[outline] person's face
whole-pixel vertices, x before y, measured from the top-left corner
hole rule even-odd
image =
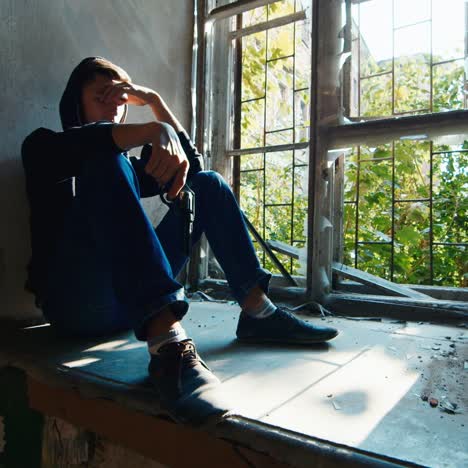
[[[125,108],[125,104],[126,100],[121,98],[116,98],[108,102],[102,102],[102,95],[107,86],[112,85],[112,79],[101,74],[97,74],[94,80],[86,85],[83,89],[82,94],[82,117],[84,120],[83,124],[104,120],[115,122],[117,123],[121,121]]]

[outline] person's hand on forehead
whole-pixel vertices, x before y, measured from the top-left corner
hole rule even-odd
[[[114,80],[110,80],[105,84],[102,96],[102,101],[105,103],[112,102],[116,102],[119,104],[125,103],[132,105],[141,106],[151,104],[155,99],[156,94],[152,89],[129,82]]]

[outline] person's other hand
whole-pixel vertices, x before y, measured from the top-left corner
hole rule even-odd
[[[101,102],[108,103],[115,101],[117,105],[125,104],[140,106],[150,104],[155,101],[156,92],[149,88],[129,82],[125,82],[114,80],[112,80],[112,84],[109,84],[104,90],[101,97]]]
[[[168,188],[167,198],[171,199],[175,199],[185,184],[189,167],[189,163],[185,153],[181,146],[180,141],[173,127],[168,124],[162,122],[158,122],[158,130],[152,142],[152,153],[150,158],[145,167],[145,172],[153,177],[158,183],[162,187]],[[169,182],[171,182],[170,187],[166,187]]]

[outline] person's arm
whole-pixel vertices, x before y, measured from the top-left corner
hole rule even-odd
[[[157,122],[168,124],[174,129],[178,139],[178,146],[181,146],[183,151],[188,159],[189,165],[188,177],[202,170],[204,166],[203,162],[203,158],[191,141],[189,136],[179,121],[169,107],[158,93],[150,88],[129,82],[122,82],[115,80],[105,89],[102,98],[103,102],[110,102],[117,99],[126,101],[128,105],[143,106],[148,105],[152,110]]]
[[[158,121],[167,123],[173,127],[177,133],[183,132],[186,133],[184,128],[163,99],[158,93],[154,92],[150,101],[149,105],[152,109],[153,113]]]
[[[194,174],[203,170],[204,170],[204,162],[202,154],[200,153],[191,140],[188,134],[162,97],[157,93],[153,91],[149,104],[157,120],[170,124],[176,131],[182,147],[189,161],[190,166],[187,178],[189,178]]]
[[[108,122],[99,122],[78,127],[74,127],[59,133],[43,127],[37,129],[25,138],[21,148],[23,164],[27,174],[33,176],[37,179],[50,182],[58,182],[80,174],[84,163],[88,158],[107,157],[118,154],[122,151],[116,144],[112,136],[112,125]]]
[[[167,196],[175,197],[185,183],[189,165],[186,155],[174,130],[170,125],[160,122],[151,122],[144,124],[113,124],[109,122],[99,122],[69,129],[62,132],[56,132],[43,128],[38,129],[26,138],[22,146],[22,156],[25,169],[27,173],[45,180],[57,182],[80,174],[84,163],[88,158],[99,157],[113,157],[129,149],[151,143],[152,147],[152,153],[144,169],[146,173],[154,178],[161,187],[174,178],[174,182]]]

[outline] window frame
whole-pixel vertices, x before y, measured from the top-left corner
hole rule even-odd
[[[349,146],[358,144],[383,143],[401,138],[418,139],[424,134],[427,139],[466,132],[468,121],[468,110],[462,110],[355,122],[345,121],[342,108],[349,92],[345,83],[343,94],[337,83],[338,77],[345,80],[351,48],[351,21],[344,21],[343,12],[350,19],[351,4],[367,0],[312,0],[311,23],[311,70],[310,93],[316,97],[310,104],[309,162],[309,198],[307,232],[307,265],[305,298],[340,310],[344,308],[350,314],[366,309],[373,310],[377,301],[389,313],[422,311],[424,317],[433,317],[430,311],[435,309],[438,317],[442,311],[445,317],[467,317],[468,305],[427,296],[418,298],[411,294],[417,287],[408,288],[407,297],[396,297],[390,285],[385,285],[389,294],[376,297],[365,294],[350,295],[333,291],[340,267],[339,263],[342,247],[344,157]],[[233,51],[226,52],[230,40],[213,42],[214,33],[230,37],[234,34],[222,28],[222,20],[255,8],[273,3],[278,0],[240,0],[229,3],[212,0],[196,0],[196,46],[194,53],[194,89],[194,123],[192,134],[211,162],[210,167],[218,171],[232,184],[233,165],[239,160],[238,155],[262,151],[279,151],[274,147],[246,150],[233,149],[232,131],[229,127],[227,116],[232,116],[233,110],[227,86],[220,86],[227,69],[232,73]],[[191,284],[207,277],[207,260],[201,261],[202,269],[192,268]],[[223,54],[230,60],[226,68],[214,59]],[[224,123],[213,130],[213,121],[221,122],[217,117],[224,115]],[[462,291],[460,300],[467,300]]]

